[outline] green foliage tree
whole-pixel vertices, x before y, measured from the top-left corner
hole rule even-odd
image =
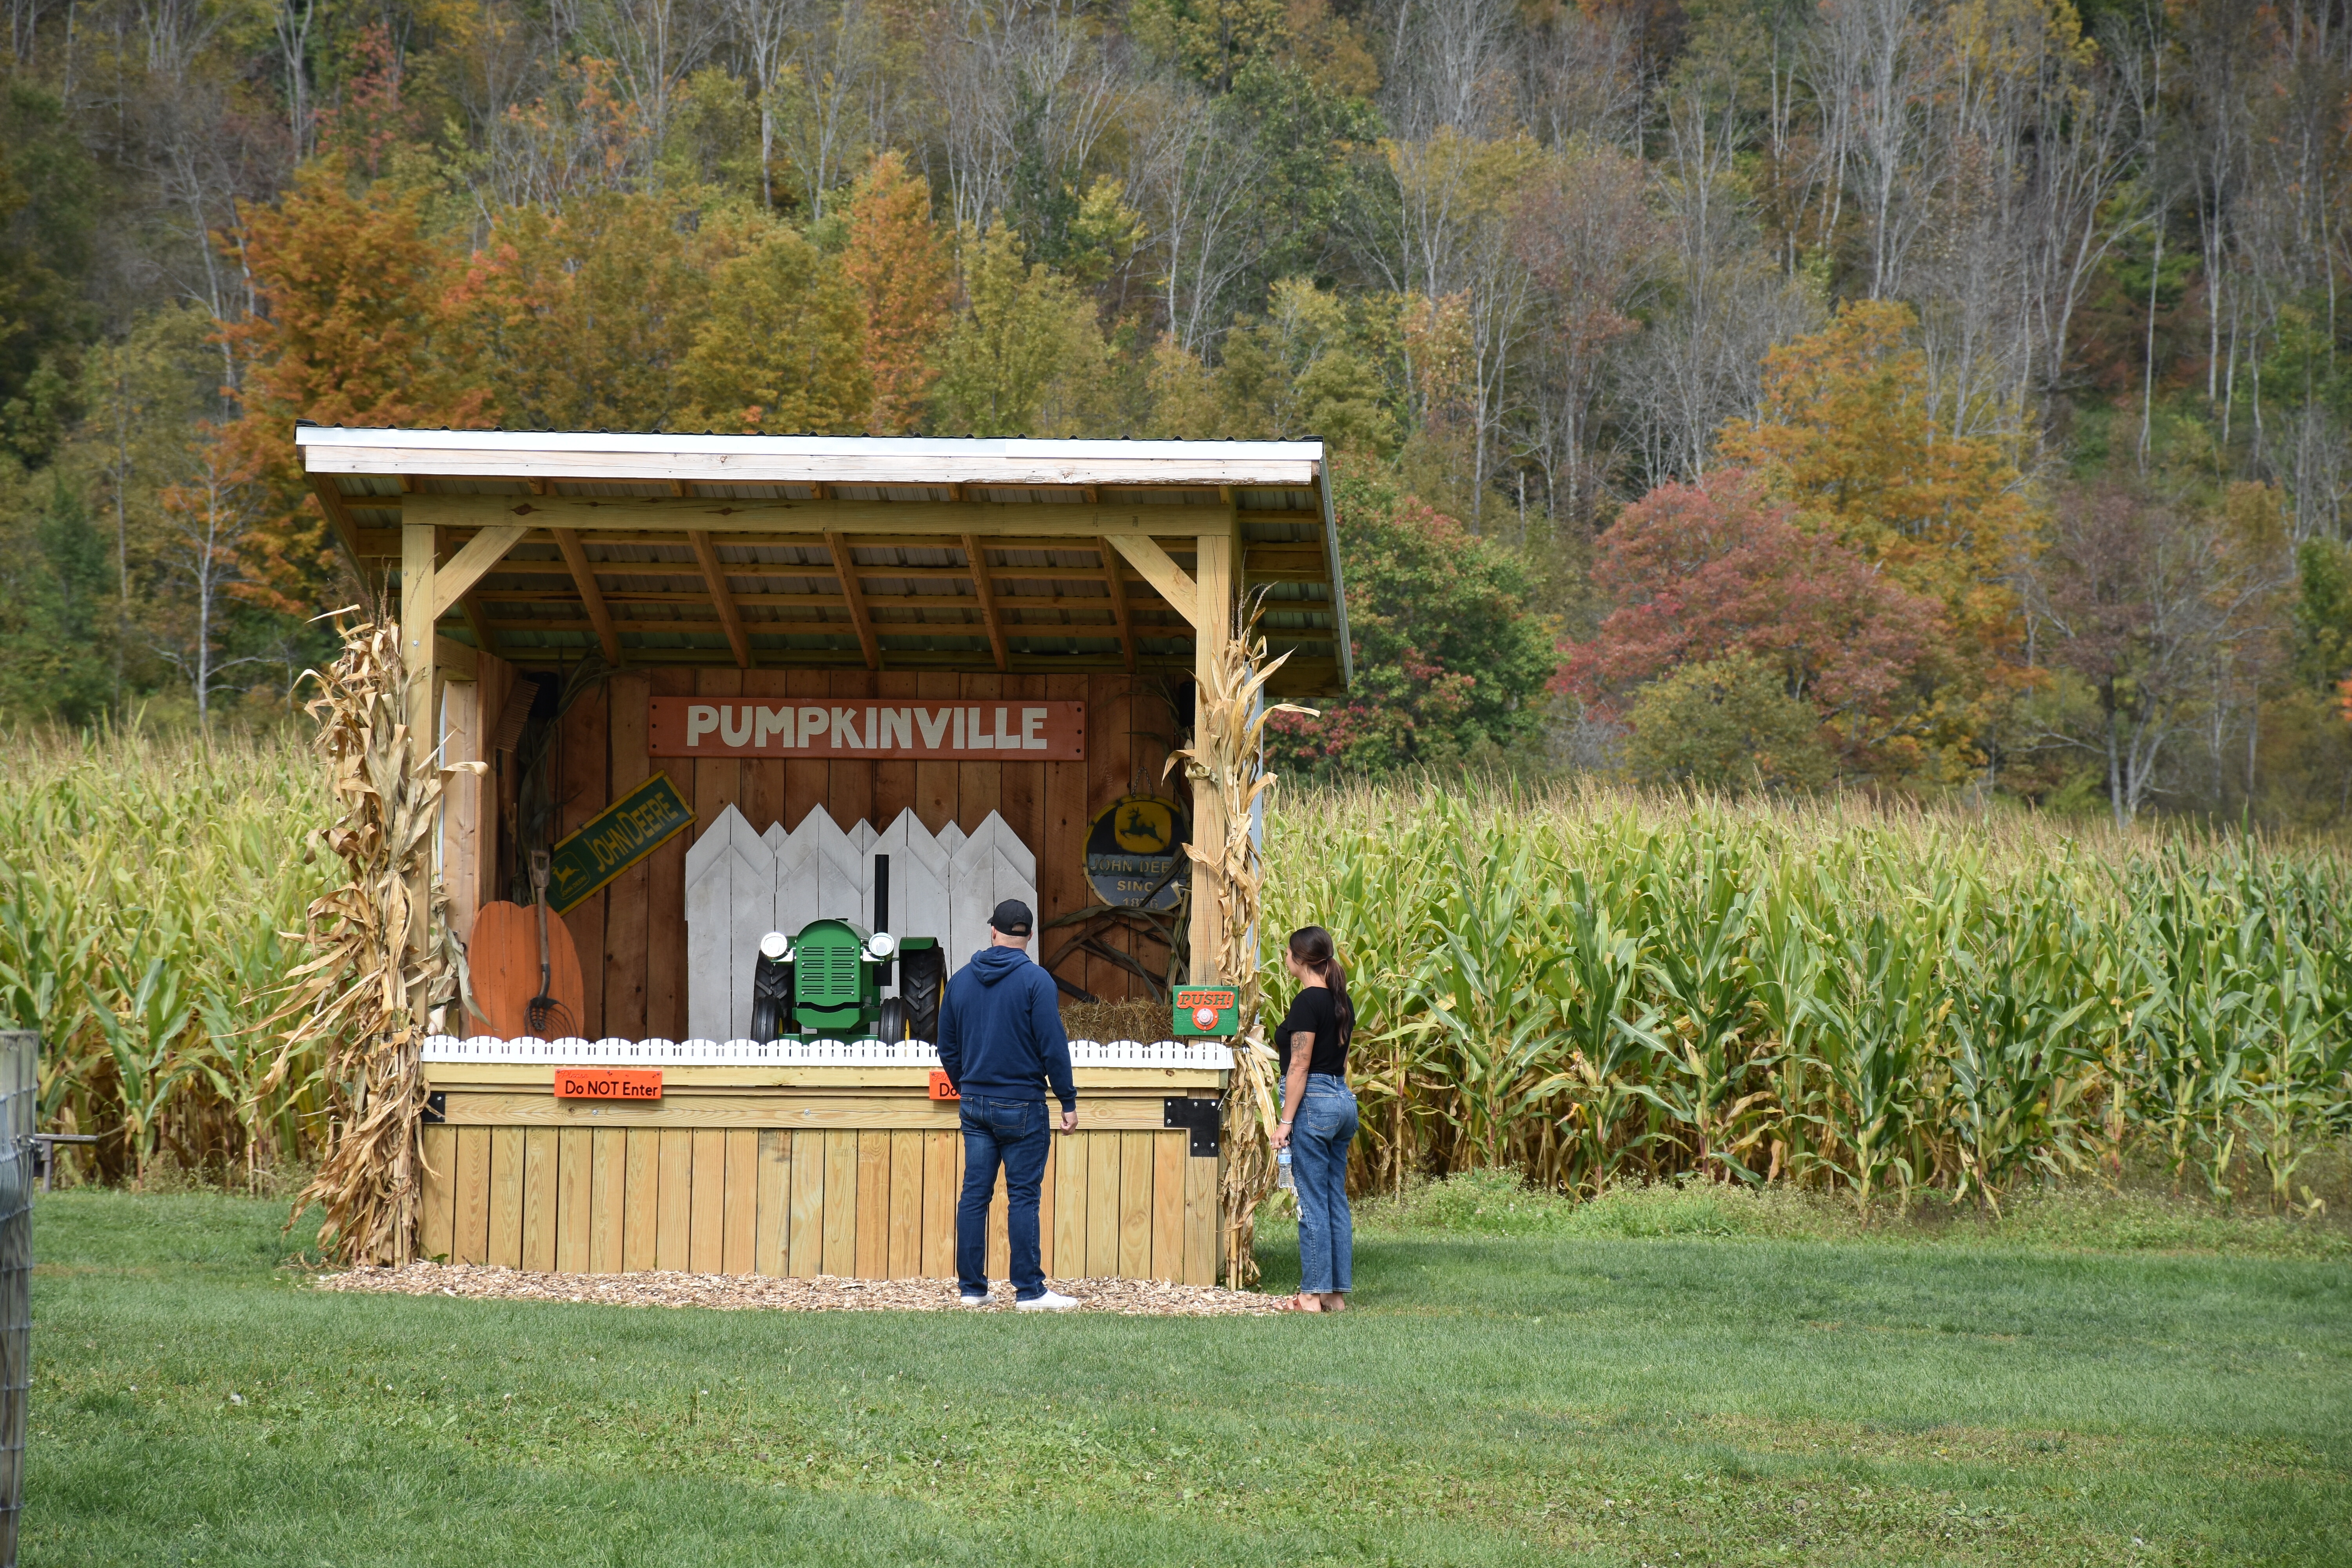
[[[76,353],[96,330],[97,315],[81,285],[96,263],[101,194],[99,170],[58,96],[20,77],[0,92],[0,445],[29,467],[47,462],[75,415],[72,395]]]
[[[1627,771],[1641,782],[1688,785],[1720,791],[1811,789],[1828,781],[1832,759],[1819,738],[1820,721],[1810,705],[1789,695],[1779,669],[1750,654],[1737,650],[1717,658],[1681,665],[1643,689],[1631,707],[1625,754]]]
[[[0,554],[0,715],[14,722],[49,715],[78,727],[102,718],[110,706],[114,680],[109,660],[112,577],[101,534],[92,528],[85,498],[54,469],[37,486],[42,492],[28,535]]]
[[[964,306],[946,341],[942,372],[933,394],[933,427],[943,432],[987,437],[1066,435],[1084,428],[1085,416],[1098,395],[1107,350],[1091,304],[1067,279],[1024,258],[1023,241],[1009,226],[1000,226],[983,240],[967,237],[962,251]]]
[[[709,306],[702,314],[680,371],[686,402],[684,426],[790,433],[857,434],[866,430],[874,389],[866,357],[862,301],[842,275],[838,258],[827,258],[789,226],[763,216],[748,221],[738,249],[713,270]]]
[[[1555,669],[1550,628],[1527,607],[1531,583],[1520,559],[1423,504],[1365,480],[1342,479],[1337,488],[1342,555],[1355,662],[1355,681],[1348,699],[1312,719],[1276,714],[1269,722],[1269,756],[1288,770],[1312,773],[1369,775],[1415,765],[1450,766],[1504,758],[1538,731],[1539,716],[1530,701]]]

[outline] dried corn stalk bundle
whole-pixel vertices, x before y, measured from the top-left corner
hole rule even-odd
[[[320,724],[313,749],[329,772],[340,818],[317,837],[347,869],[343,883],[310,904],[303,941],[315,955],[293,972],[282,1004],[268,1023],[287,1029],[268,1089],[276,1089],[297,1059],[319,1060],[331,1112],[326,1152],[318,1174],[295,1204],[295,1214],[315,1201],[327,1211],[319,1246],[346,1262],[404,1264],[413,1258],[421,1158],[416,1130],[425,1090],[418,1065],[422,1038],[463,984],[463,956],[447,927],[446,893],[432,875],[433,837],[445,773],[481,767],[412,763],[407,717],[412,683],[400,657],[398,627],[386,620],[341,626],[344,653],[326,672],[311,672],[322,693],[307,706]],[[429,907],[419,920],[415,900],[428,888]]]
[[[1234,1079],[1223,1107],[1222,1195],[1224,1212],[1223,1279],[1233,1289],[1248,1289],[1259,1279],[1254,1249],[1255,1212],[1277,1179],[1271,1137],[1276,1116],[1273,1095],[1276,1057],[1265,1042],[1255,945],[1264,866],[1251,833],[1254,807],[1275,783],[1261,763],[1265,720],[1276,712],[1315,713],[1295,704],[1263,705],[1263,687],[1289,656],[1266,663],[1253,608],[1219,649],[1200,695],[1200,719],[1192,747],[1173,753],[1167,767],[1182,763],[1195,792],[1211,791],[1223,805],[1223,842],[1186,847],[1195,868],[1194,898],[1202,897],[1205,878],[1222,887],[1222,922],[1214,936],[1215,972],[1238,989],[1240,1033],[1234,1043]]]

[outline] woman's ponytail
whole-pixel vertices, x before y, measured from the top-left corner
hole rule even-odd
[[[1294,960],[1320,978],[1331,994],[1342,1049],[1350,1044],[1355,1016],[1347,988],[1345,970],[1336,958],[1333,939],[1325,928],[1312,925],[1296,930],[1288,938],[1287,950]]]

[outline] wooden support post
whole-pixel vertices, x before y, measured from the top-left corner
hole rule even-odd
[[[1217,662],[1229,637],[1233,581],[1232,542],[1228,534],[1198,535],[1194,604],[1191,613],[1195,633],[1195,744],[1202,731]],[[1224,889],[1220,879],[1203,874],[1195,865],[1189,936],[1191,980],[1195,984],[1214,984],[1223,979],[1216,956],[1223,923]],[[1192,832],[1196,844],[1220,853],[1228,830],[1223,797],[1212,781],[1196,781],[1192,803]]]
[[[1126,670],[1132,675],[1136,668],[1138,651],[1130,608],[1126,598],[1125,575],[1121,557],[1107,538],[1096,541],[1103,566]]]
[[[408,762],[413,771],[429,764],[437,743],[436,637],[435,626],[436,605],[436,563],[437,531],[431,524],[404,523],[399,634],[401,658],[410,682],[405,718],[408,729]],[[429,862],[409,878],[410,942],[422,950],[431,938],[426,923],[430,899],[431,868]]]
[[[1009,669],[1008,646],[995,601],[993,586],[981,541],[976,534],[965,533],[961,539],[997,669],[1001,672]]]
[[[878,669],[880,661],[877,637],[866,606],[851,549],[841,532],[830,530],[824,535],[836,568],[866,666],[870,669]]]
[[[749,669],[753,665],[746,628],[726,579],[710,534],[701,531],[688,531],[688,537],[704,577],[717,614],[740,668]]]
[[[623,652],[617,631],[576,531],[566,529],[551,530],[572,574],[590,620],[600,639],[607,661],[616,666],[623,662]]]

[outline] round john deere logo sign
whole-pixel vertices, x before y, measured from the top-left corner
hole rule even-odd
[[[1093,817],[1086,846],[1086,869],[1092,885],[1108,903],[1123,907],[1169,909],[1177,903],[1181,879],[1181,846],[1190,828],[1186,818],[1175,803],[1150,795],[1128,795]]]

